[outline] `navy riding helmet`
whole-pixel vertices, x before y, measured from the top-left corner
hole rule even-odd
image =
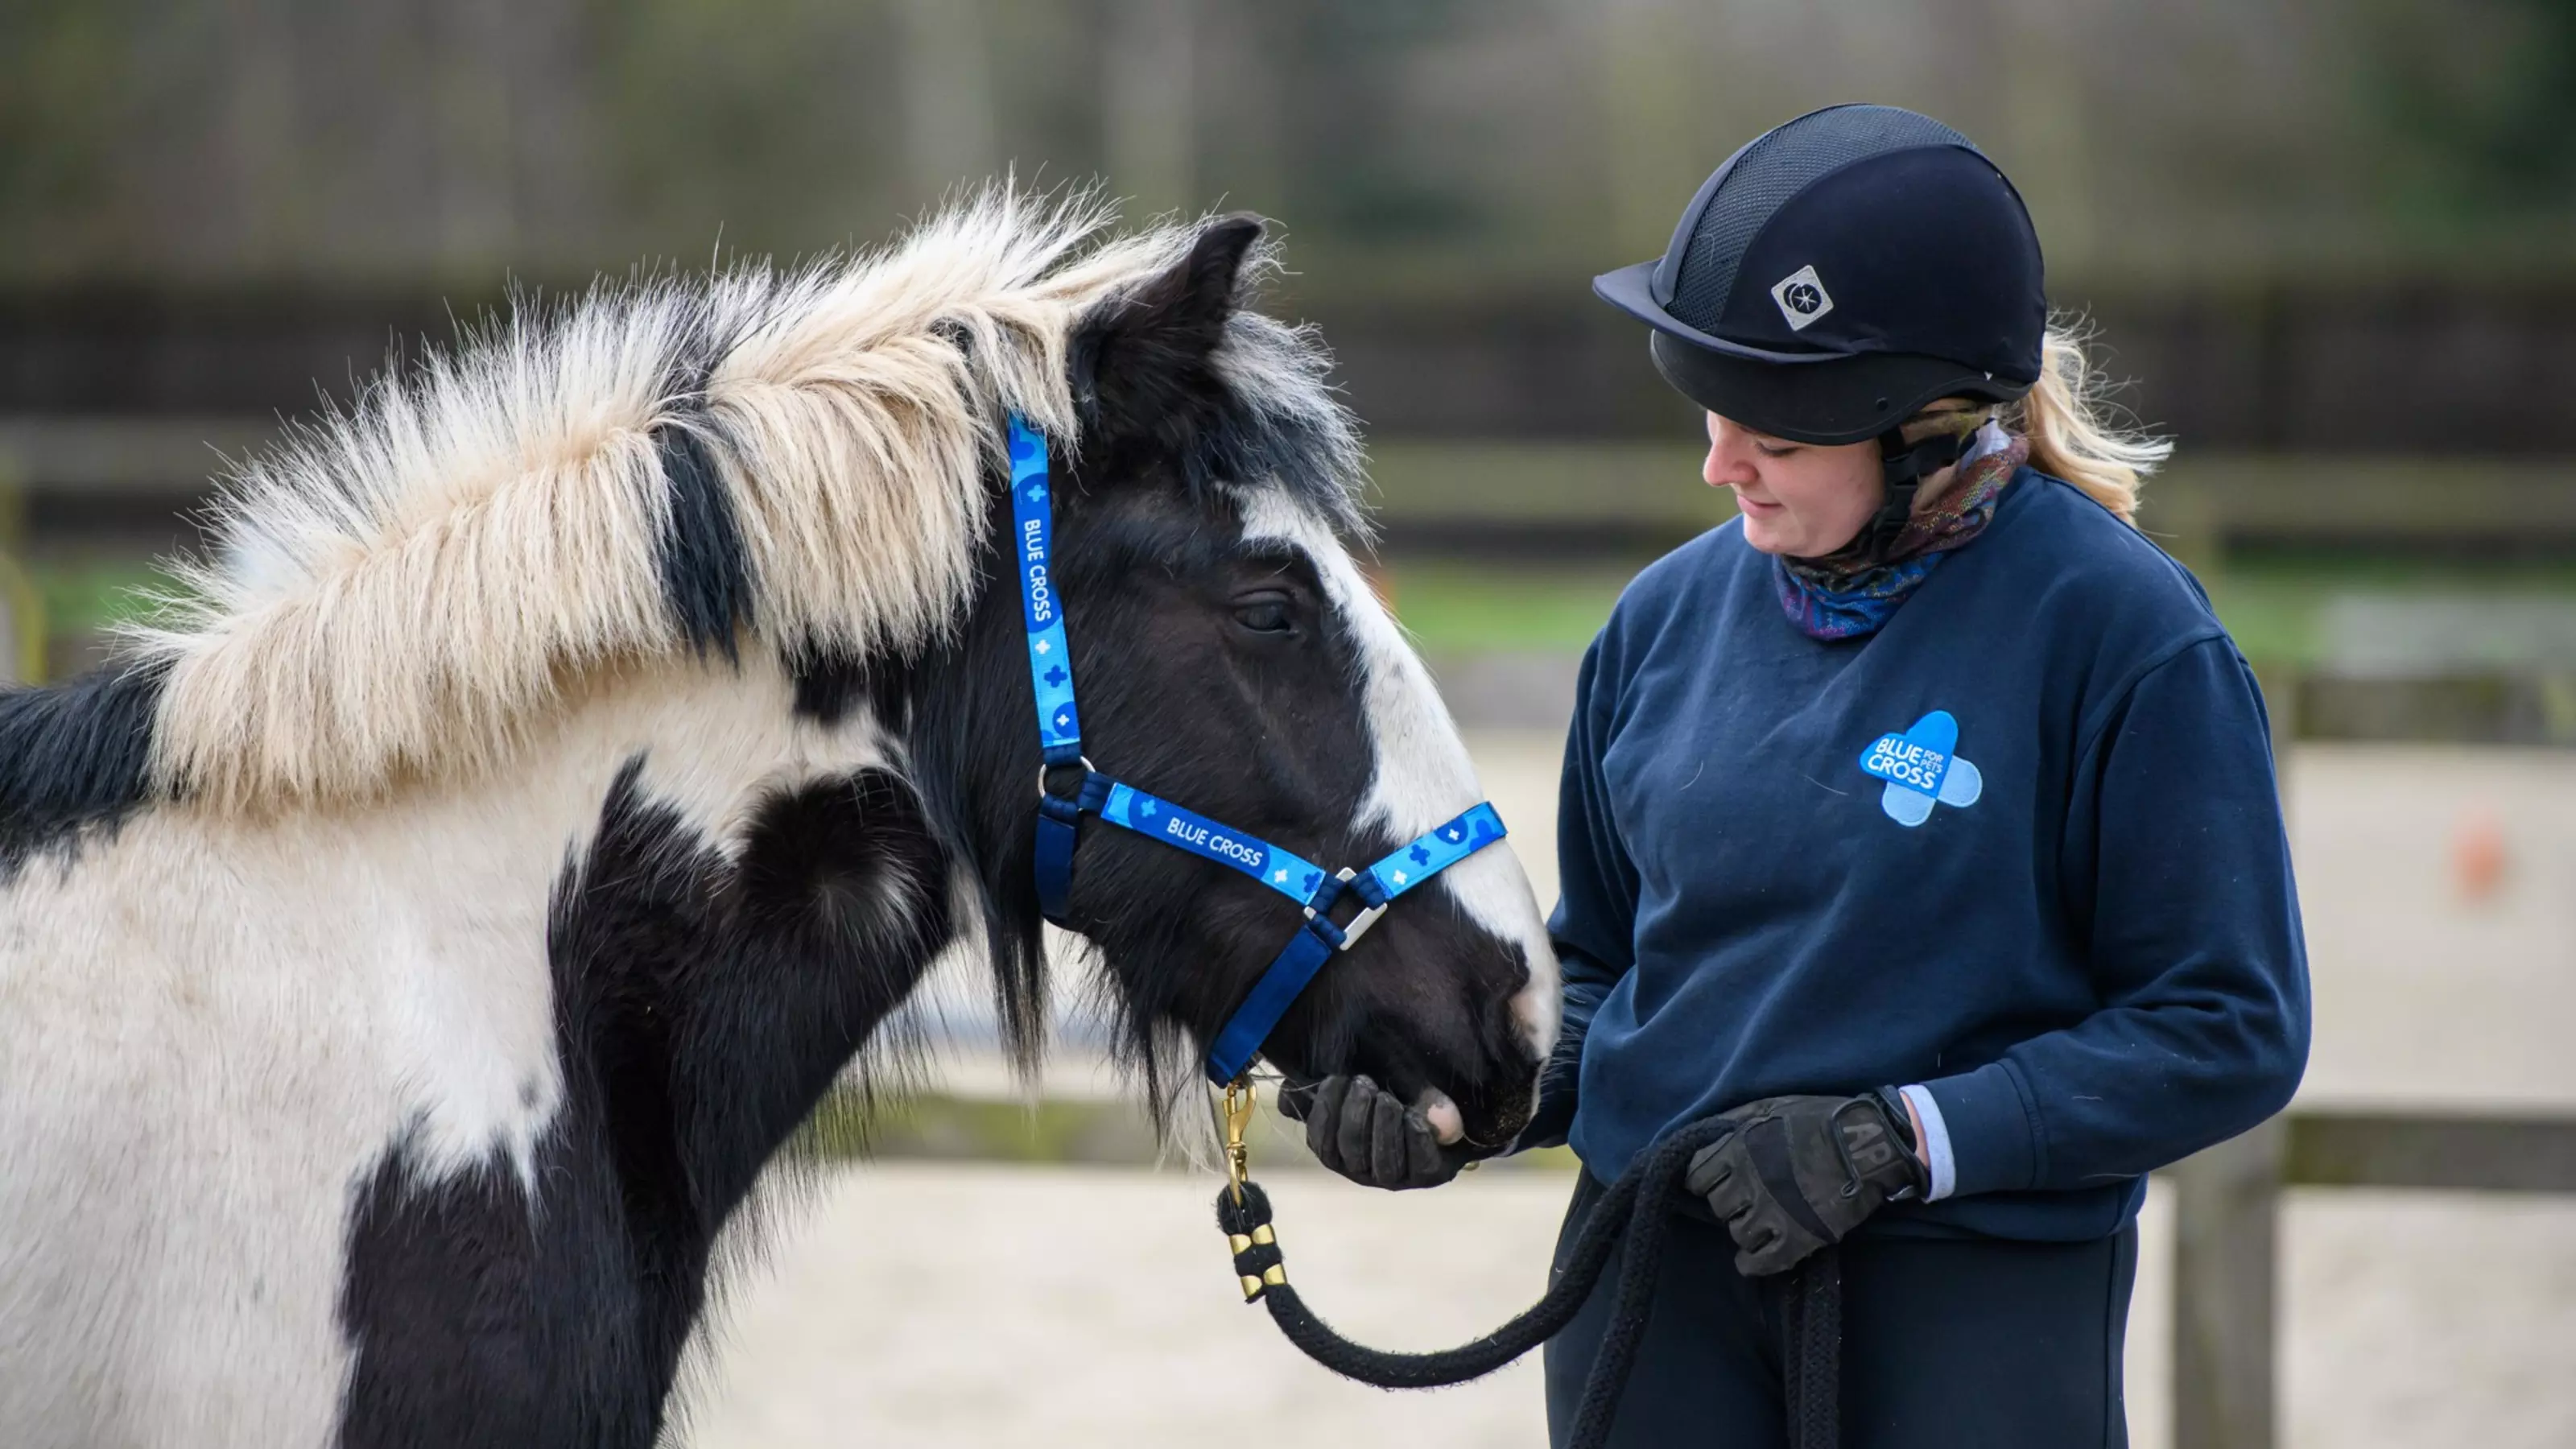
[[[1667,383],[1708,410],[1768,435],[1814,444],[1883,443],[1890,495],[1871,536],[1881,548],[1902,528],[1917,480],[1955,461],[1963,439],[1929,439],[1919,457],[1894,431],[1926,403],[1956,395],[2003,403],[2023,396],[2039,377],[2047,310],[2040,248],[2026,209],[2010,181],[1962,133],[1920,114],[1884,105],[1842,105],[1799,116],[1743,145],[1699,189],[1684,212],[1664,257],[1596,277],[1596,294],[1652,327],[1651,356]]]

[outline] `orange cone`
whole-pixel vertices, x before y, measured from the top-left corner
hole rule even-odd
[[[2476,904],[2492,897],[2503,881],[2509,863],[2507,844],[2502,829],[2493,816],[2480,810],[2463,816],[2453,834],[2451,846],[2452,874],[2457,891],[2462,900]]]

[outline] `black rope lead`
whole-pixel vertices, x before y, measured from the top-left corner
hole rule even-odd
[[[1789,1441],[1794,1449],[1831,1449],[1840,1443],[1838,1374],[1841,1334],[1841,1276],[1837,1249],[1829,1245],[1800,1264],[1790,1275],[1784,1307],[1784,1385],[1789,1418]]]
[[[1598,1449],[1607,1441],[1645,1329],[1679,1181],[1694,1153],[1733,1131],[1733,1124],[1712,1118],[1681,1127],[1633,1163],[1596,1203],[1579,1231],[1564,1268],[1538,1302],[1490,1334],[1450,1350],[1400,1354],[1373,1349],[1346,1339],[1315,1315],[1287,1280],[1267,1195],[1248,1179],[1219,1190],[1216,1209],[1247,1301],[1262,1301],[1285,1337],[1308,1357],[1346,1378],[1388,1389],[1438,1388],[1482,1377],[1517,1359],[1564,1329],[1589,1299],[1623,1233],[1629,1244],[1604,1334],[1572,1426],[1572,1449]],[[1827,1247],[1792,1274],[1787,1314],[1787,1392],[1794,1449],[1832,1449],[1837,1442],[1839,1410],[1840,1276],[1835,1251]]]

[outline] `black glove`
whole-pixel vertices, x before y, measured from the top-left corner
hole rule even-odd
[[[1425,1117],[1379,1087],[1366,1075],[1329,1077],[1309,1090],[1282,1090],[1277,1101],[1283,1114],[1305,1123],[1308,1148],[1324,1166],[1359,1184],[1397,1190],[1437,1186],[1452,1180],[1471,1157],[1464,1145],[1442,1146]]]
[[[1908,1114],[1880,1093],[1848,1098],[1800,1095],[1763,1099],[1723,1114],[1738,1130],[1695,1154],[1684,1179],[1687,1191],[1703,1198],[1737,1243],[1736,1269],[1748,1277],[1784,1272],[1822,1247],[1841,1240],[1884,1203],[1921,1195],[1927,1175],[1914,1153]]]

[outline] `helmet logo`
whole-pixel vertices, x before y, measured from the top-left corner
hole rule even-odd
[[[1770,293],[1792,331],[1801,331],[1832,310],[1834,303],[1825,290],[1813,264],[1802,267],[1773,285]]]

